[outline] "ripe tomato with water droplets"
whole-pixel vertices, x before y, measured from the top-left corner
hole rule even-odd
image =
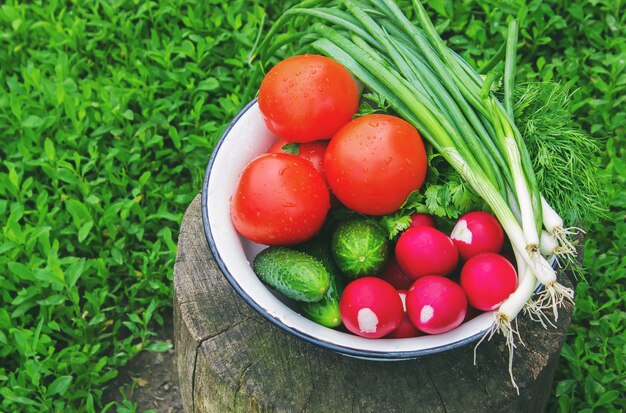
[[[427,164],[426,152],[420,134],[412,125],[400,118],[390,115],[374,114],[360,117],[353,120],[338,131],[331,140],[325,153],[324,166],[327,179],[331,189],[338,199],[349,208],[361,213],[371,215],[384,215],[395,211],[404,203],[411,192],[420,188],[426,176]]]
[[[330,139],[336,131],[349,121],[358,110],[359,92],[356,82],[348,70],[341,64],[327,57],[316,55],[301,55],[288,58],[280,62],[269,71],[261,83],[258,99],[259,107],[267,128],[277,136],[291,142],[308,142],[323,139]]]
[[[323,177],[310,162],[302,158],[286,154],[263,154],[250,162],[241,174],[235,193],[232,198],[230,213],[233,224],[239,233],[253,242],[275,246],[296,244],[311,238],[321,229],[330,206],[329,192]]]
[[[284,139],[278,139],[268,150],[269,153],[288,153],[305,159],[312,163],[317,170],[325,176],[323,167],[324,155],[328,144],[328,140],[321,140],[303,143],[290,143]]]

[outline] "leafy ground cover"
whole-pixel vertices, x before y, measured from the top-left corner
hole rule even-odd
[[[199,191],[207,159],[223,127],[253,94],[260,79],[245,61],[261,29],[266,28],[289,2],[199,1],[190,0],[44,1],[24,2],[9,0],[0,7],[0,335],[0,411],[133,411],[133,404],[103,405],[102,394],[119,369],[141,351],[166,351],[170,344],[156,340],[155,331],[171,309],[173,267],[178,227],[186,207]],[[626,276],[626,167],[625,157],[626,13],[620,0],[566,1],[434,0],[427,2],[448,42],[477,66],[483,65],[501,44],[508,16],[522,13],[519,80],[551,79],[571,83],[578,88],[572,99],[577,121],[606,147],[603,159],[612,178],[605,186],[611,199],[610,217],[589,230],[585,245],[586,283],[579,283],[575,314],[554,385],[550,411],[618,411],[626,409],[624,280]]]

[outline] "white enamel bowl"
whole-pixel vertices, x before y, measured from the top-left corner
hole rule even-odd
[[[388,360],[408,359],[444,351],[466,345],[479,339],[489,327],[493,319],[492,313],[483,313],[448,333],[403,339],[368,339],[321,326],[305,318],[284,302],[261,282],[250,267],[255,254],[266,247],[251,242],[239,236],[231,222],[229,212],[229,201],[235,190],[240,174],[249,161],[266,151],[277,138],[266,129],[259,111],[257,103],[255,99],[242,110],[224,132],[217,144],[208,164],[203,186],[202,199],[203,224],[210,249],[219,267],[236,292],[252,307],[271,322],[293,335],[322,347],[347,355],[369,359]]]

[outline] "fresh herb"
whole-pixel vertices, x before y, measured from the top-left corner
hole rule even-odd
[[[571,87],[553,82],[533,82],[515,87],[515,116],[530,152],[532,154],[533,168],[537,176],[537,180],[547,201],[565,221],[587,228],[601,218],[606,218],[608,201],[605,189],[608,176],[599,163],[599,158],[602,141],[594,140],[575,123],[570,109],[572,97]]]
[[[383,95],[373,92],[367,92],[362,94],[359,110],[355,116],[356,117],[364,116],[369,114],[380,113],[390,113],[391,109],[391,105]]]

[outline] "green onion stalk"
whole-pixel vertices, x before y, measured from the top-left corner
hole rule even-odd
[[[543,311],[551,309],[556,320],[559,307],[565,300],[573,300],[573,291],[558,283],[555,269],[541,251],[542,228],[559,246],[561,254],[576,254],[568,237],[575,231],[564,228],[562,221],[541,195],[526,146],[513,118],[512,91],[514,81],[517,40],[517,21],[510,22],[506,44],[497,55],[504,58],[504,103],[500,102],[490,88],[496,77],[494,70],[484,78],[457,54],[447,47],[439,36],[421,3],[412,0],[420,27],[415,26],[392,0],[372,1],[347,0],[342,2],[345,10],[335,7],[315,7],[321,2],[311,0],[302,3],[287,11],[271,29],[269,34],[252,56],[276,50],[269,40],[292,15],[303,15],[315,18],[321,22],[309,26],[319,37],[310,45],[316,50],[340,62],[368,88],[384,97],[398,114],[417,128],[425,138],[487,203],[502,225],[514,249],[518,267],[519,280],[517,289],[494,313],[494,324],[483,338],[489,338],[498,332],[504,335],[510,351],[509,370],[514,384],[511,367],[517,334],[516,318],[522,310],[544,325],[550,322]],[[543,284],[543,291],[534,299],[536,287]],[[491,68],[499,68],[499,62],[490,63]]]

